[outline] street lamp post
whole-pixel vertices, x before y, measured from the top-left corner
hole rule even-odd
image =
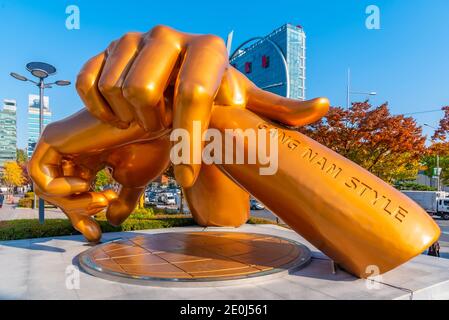
[[[39,80],[37,81],[31,80],[26,77],[13,72],[9,74],[16,79],[21,81],[30,82],[36,85],[39,89],[39,136],[42,134],[44,126],[44,88],[52,88],[52,85],[63,86],[67,86],[71,84],[71,82],[66,80],[59,80],[52,83],[45,83],[45,79],[49,76],[56,74],[56,68],[49,64],[41,62],[31,62],[26,65],[26,69],[34,76]],[[44,201],[43,199],[39,199],[39,220],[41,224],[44,223],[45,214]],[[36,195],[34,204],[36,204]]]
[[[437,151],[436,158],[436,166],[437,166],[436,170],[437,182],[437,191],[440,191],[440,166],[439,164],[440,160],[438,152]],[[430,125],[425,123],[424,126],[426,126],[435,130],[437,130],[436,128]]]
[[[353,94],[361,95],[365,95],[374,96],[378,94],[375,91],[367,92],[351,91],[351,72],[349,68],[348,67],[347,77],[347,81],[346,100],[346,106],[348,110],[350,107],[350,95],[355,95]]]

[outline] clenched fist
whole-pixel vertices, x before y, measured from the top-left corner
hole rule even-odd
[[[111,43],[107,49],[87,62],[79,74],[77,81],[77,90],[89,111],[100,120],[122,129],[127,128],[134,120],[146,131],[154,133],[161,132],[168,127],[186,129],[190,134],[190,139],[193,140],[193,122],[200,121],[203,132],[207,129],[214,104],[238,107],[245,107],[259,114],[286,124],[297,126],[313,122],[322,117],[328,110],[328,99],[317,99],[305,102],[288,99],[260,90],[243,75],[229,64],[226,47],[222,39],[212,35],[194,35],[180,32],[164,26],[158,26],[146,33],[128,33],[118,40]],[[184,188],[193,185],[200,171],[200,164],[194,164],[191,158],[190,163],[177,164],[174,170],[176,179]],[[202,148],[205,143],[198,141]],[[191,149],[195,142],[190,141]],[[193,158],[193,150],[189,153]]]

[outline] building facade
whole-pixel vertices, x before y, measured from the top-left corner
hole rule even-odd
[[[5,99],[3,102],[3,107],[0,113],[0,168],[3,167],[4,163],[8,161],[16,161],[17,137],[17,108],[15,100],[9,100]]]
[[[231,64],[244,74],[259,87],[263,89],[279,95],[301,100],[306,100],[306,36],[302,27],[289,24],[285,24],[259,40],[250,46],[238,51],[231,59]],[[287,64],[290,84],[289,94],[287,90],[286,73],[282,57],[280,53],[281,52]]]
[[[39,99],[39,95],[34,95],[30,94],[28,101],[28,139],[27,152],[28,158],[30,158],[35,148],[37,142],[39,138],[40,128],[40,118]],[[51,122],[52,112],[51,114],[49,103],[49,97],[45,95],[43,103],[44,114],[43,121],[44,127]]]

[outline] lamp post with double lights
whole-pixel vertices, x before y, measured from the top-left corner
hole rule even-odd
[[[439,163],[439,155],[437,152],[436,157],[436,163],[437,169],[436,167],[436,172],[434,172],[434,176],[438,177],[437,178],[437,191],[440,191],[441,187],[440,180],[441,171]],[[432,129],[437,130],[436,128],[430,125],[425,123],[424,126],[426,126]]]
[[[26,77],[14,72],[10,73],[11,76],[18,80],[26,82],[31,82],[39,88],[39,138],[42,133],[44,125],[44,101],[44,90],[47,89],[52,88],[53,85],[62,86],[67,86],[71,84],[71,82],[67,80],[58,80],[54,82],[50,83],[45,83],[45,79],[50,76],[56,74],[56,68],[49,64],[41,62],[31,62],[26,65],[26,69],[35,77],[39,80],[35,81]],[[40,223],[44,222],[45,215],[44,206],[44,200],[39,198],[39,219]],[[34,202],[36,205],[36,200]]]
[[[347,78],[347,84],[346,101],[347,99],[346,106],[348,110],[350,107],[350,96],[355,94],[360,95],[364,95],[373,96],[377,95],[377,92],[373,91],[367,92],[351,91],[351,73],[350,69],[348,69]]]

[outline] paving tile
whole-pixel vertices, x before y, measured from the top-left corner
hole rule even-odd
[[[158,252],[154,254],[171,263],[177,262],[200,261],[204,261],[214,259],[223,259],[223,257],[219,255],[213,253],[202,249],[189,250],[187,251],[183,249],[174,251],[166,252]]]
[[[147,250],[141,247],[135,246],[126,246],[128,247],[118,248],[114,250],[105,250],[106,253],[109,257],[114,258],[119,258],[132,256],[136,256],[146,254],[149,252]]]
[[[186,273],[181,269],[173,265],[169,264],[163,265],[152,265],[150,270],[146,265],[125,265],[121,266],[125,272],[139,276],[162,277],[185,278],[190,278],[191,276],[187,273]]]
[[[119,264],[112,259],[108,259],[110,260],[101,260],[101,263],[98,264],[99,266],[100,267],[105,270],[105,269],[110,271],[117,272],[121,273],[125,271]]]
[[[260,300],[280,300],[284,298],[278,294],[261,287],[254,285],[245,285],[243,286],[219,287],[216,288],[218,292],[224,295],[231,300],[253,300],[251,299]]]
[[[96,278],[90,275],[81,274],[80,281],[80,285],[79,289],[74,290],[77,295],[79,299],[83,300],[102,299],[109,299],[118,296],[124,295],[127,293],[123,288],[120,283],[110,281]]]
[[[239,262],[233,261],[228,260],[228,261],[223,260],[219,261],[215,260],[207,260],[205,261],[181,262],[175,262],[172,264],[189,273],[193,273],[210,272],[210,270],[214,270],[216,272],[244,268],[248,266]]]
[[[282,278],[271,281],[258,284],[256,286],[272,292],[280,296],[285,299],[302,300],[332,300],[336,298],[319,291],[314,290],[308,287],[304,286],[299,283],[295,282],[294,283],[287,278]]]
[[[130,256],[117,258],[113,258],[114,261],[118,264],[122,266],[125,265],[146,265],[167,264],[167,261],[166,261],[158,256],[150,253],[145,253],[145,254]]]
[[[176,245],[172,252],[153,253],[163,260],[177,261],[178,266],[198,258],[204,258],[205,252],[197,252],[190,257],[181,259],[179,254],[186,246],[176,248],[177,240],[185,236],[176,233],[190,231],[200,234],[214,230],[219,232],[210,237],[217,248],[223,247],[222,254],[227,250],[228,243],[222,239],[223,231],[233,232],[232,237],[240,244],[234,252],[242,254],[246,249],[246,238],[238,232],[258,233],[260,238],[255,246],[265,249],[266,234],[288,238],[303,243],[311,248],[314,259],[308,267],[272,280],[264,280],[252,284],[238,285],[227,287],[178,288],[148,287],[131,285],[105,280],[80,272],[80,290],[69,290],[66,286],[66,268],[74,263],[78,254],[89,249],[81,236],[73,236],[53,238],[0,242],[0,282],[0,299],[171,299],[198,299],[202,300],[217,299],[337,299],[410,299],[410,294],[406,289],[414,289],[413,299],[438,299],[449,298],[449,260],[420,256],[383,276],[383,280],[388,284],[403,287],[402,289],[382,284],[378,289],[370,289],[365,280],[357,279],[342,270],[332,275],[330,261],[300,236],[292,231],[277,226],[257,225],[246,225],[241,228],[207,228],[195,227],[151,230],[105,234],[104,240],[123,238],[122,246],[115,241],[114,256],[120,260],[120,250],[132,244],[127,238],[157,233],[161,239],[168,238]],[[162,276],[186,276],[185,272],[173,265],[174,270],[166,267],[155,270]],[[130,264],[128,270],[135,272],[145,270],[142,264]],[[133,249],[124,253],[137,256],[144,255],[142,251]],[[199,267],[190,272],[198,272],[198,277],[207,273]],[[191,243],[205,244],[196,236],[191,238]],[[158,249],[159,243],[150,241],[147,246]],[[226,272],[238,272],[240,268],[229,266]],[[113,266],[118,266],[114,261],[105,259]],[[281,247],[287,245],[282,241],[277,241]],[[169,236],[161,234],[166,232],[174,233]],[[275,254],[266,250],[265,255]],[[208,252],[209,257],[215,253]],[[127,262],[125,257],[122,262]],[[241,268],[252,268],[245,266]]]

